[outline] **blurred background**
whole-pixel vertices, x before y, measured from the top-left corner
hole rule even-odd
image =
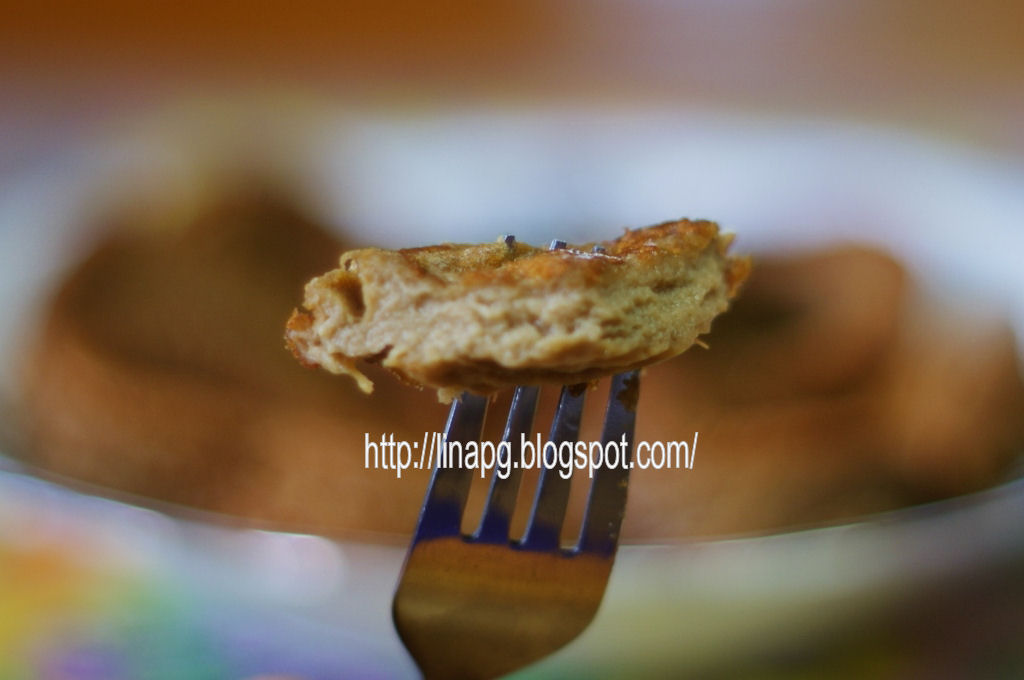
[[[41,3],[9,8],[0,39],[4,91],[2,168],[5,172],[135,113],[199,94],[227,95],[253,88],[306,93],[354,106],[410,107],[419,110],[477,105],[507,106],[577,104],[605,108],[701,106],[802,116],[826,116],[903,126],[996,149],[1019,151],[1024,144],[1018,123],[1024,104],[1020,81],[1024,50],[1018,35],[1021,11],[1017,3],[986,0],[969,6],[920,2],[803,3],[617,2],[420,3],[404,1],[372,4],[301,2],[285,8],[274,3],[173,4],[147,8],[126,2],[106,2],[85,7],[70,3]]]
[[[761,265],[707,353],[649,371],[640,416],[645,439],[674,438],[700,429],[705,452],[689,474],[634,476],[627,526],[632,544],[622,551],[604,611],[580,641],[525,676],[715,674],[719,677],[1013,677],[1021,673],[1022,534],[1020,341],[1024,328],[1024,45],[1020,2],[654,2],[401,2],[372,3],[37,3],[6,7],[0,27],[0,425],[0,678],[242,677],[278,673],[307,678],[416,676],[389,623],[390,596],[426,478],[397,481],[354,471],[352,461],[325,453],[358,430],[417,432],[439,428],[445,409],[382,378],[373,402],[354,395],[349,385],[301,373],[280,347],[280,329],[306,278],[331,266],[342,246],[489,240],[506,231],[527,240],[611,238],[629,228],[684,216],[717,219]]]

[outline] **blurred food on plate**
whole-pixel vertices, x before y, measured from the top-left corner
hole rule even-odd
[[[283,347],[283,326],[309,278],[334,266],[346,243],[277,193],[258,183],[224,191],[204,207],[175,221],[144,210],[109,211],[97,244],[61,281],[24,363],[25,458],[43,471],[110,490],[299,529],[334,534],[356,531],[402,534],[412,531],[428,471],[407,470],[403,475],[364,467],[364,437],[377,442],[383,434],[414,443],[443,426],[445,411],[432,396],[380,375],[373,396],[363,395],[350,381],[301,367]],[[706,349],[696,347],[674,360],[648,369],[641,396],[637,440],[690,441],[700,432],[693,470],[634,470],[624,532],[631,541],[767,531],[845,519],[970,492],[999,481],[1024,443],[1019,413],[1024,399],[1014,338],[1003,322],[970,318],[921,297],[901,264],[880,250],[853,245],[820,251],[760,257],[733,310],[714,323]],[[587,422],[599,422],[601,398],[593,398]],[[490,423],[488,434],[496,438],[501,423]],[[492,411],[503,412],[505,394]]]
[[[389,431],[400,421],[402,433],[435,429],[445,414],[434,398],[384,379],[370,398],[344,381],[300,367],[283,345],[283,326],[308,278],[334,265],[343,244],[273,192],[254,187],[229,190],[180,224],[159,224],[162,214],[112,213],[104,236],[61,285],[30,351],[25,373],[26,430],[32,463],[53,472],[111,489],[188,506],[316,529],[364,527],[392,531],[404,529],[416,510],[400,503],[379,503],[380,486],[371,483],[361,464],[362,432]],[[387,480],[392,495],[409,498],[423,493],[414,480]]]
[[[699,452],[693,470],[634,474],[628,524],[642,534],[695,535],[747,532],[841,520],[975,491],[999,481],[1024,447],[1024,393],[1017,347],[1011,331],[1004,321],[969,314],[922,296],[899,263],[883,252],[858,246],[842,246],[820,251],[760,259],[735,307],[715,324],[705,351],[696,349],[649,371],[641,398],[641,436],[670,441],[687,429],[700,431]],[[671,514],[655,510],[674,502],[679,509]]]

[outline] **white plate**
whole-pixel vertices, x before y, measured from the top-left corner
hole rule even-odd
[[[1009,318],[1024,336],[1024,165],[1019,158],[1006,158],[892,129],[886,130],[819,120],[751,118],[706,111],[640,112],[599,115],[573,110],[482,111],[425,117],[339,115],[262,129],[259,138],[234,138],[248,160],[276,167],[323,216],[368,244],[405,245],[444,240],[484,241],[509,231],[528,241],[607,238],[626,226],[639,226],[675,217],[710,217],[738,234],[737,250],[777,250],[851,240],[876,242],[896,252],[935,292]],[[982,494],[830,528],[767,537],[622,549],[603,607],[593,625],[574,643],[528,672],[544,678],[579,673],[613,676],[640,670],[709,669],[799,640],[815,640],[892,612],[904,599],[970,574],[981,575],[1024,556],[1024,489],[1016,482]],[[343,646],[352,670],[385,662],[389,675],[414,673],[388,620],[392,589],[403,554],[401,547],[329,543],[323,540],[158,519],[149,511],[93,498],[96,521],[81,531],[118,536],[128,555],[144,555],[160,544],[161,564],[200,590],[227,590],[230,601],[250,604],[272,618],[291,616],[318,622],[354,643]],[[10,358],[38,300],[99,197],[128,191],[173,200],[196,195],[224,145],[211,152],[205,143],[225,125],[192,122],[180,130],[163,121],[136,134],[75,151],[4,187],[0,202],[0,356]],[[12,507],[46,507],[57,516],[71,512],[78,495],[7,473],[0,519],[11,523]],[[308,565],[286,557],[301,541],[308,541]],[[7,361],[0,386],[11,391],[13,368]]]

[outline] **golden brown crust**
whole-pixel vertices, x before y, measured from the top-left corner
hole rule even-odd
[[[554,250],[501,241],[482,245],[443,245],[395,251],[364,249],[342,254],[339,268],[311,281],[306,287],[305,310],[295,311],[287,325],[286,340],[299,360],[353,376],[365,392],[373,389],[356,364],[377,362],[408,382],[438,389],[444,400],[464,390],[486,393],[514,384],[582,382],[667,359],[688,348],[726,306],[750,271],[749,259],[727,257],[731,236],[722,236],[713,222],[682,220],[628,232],[595,251],[593,244]]]

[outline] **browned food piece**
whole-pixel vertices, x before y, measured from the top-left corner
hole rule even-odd
[[[698,452],[693,470],[633,470],[624,536],[716,535],[768,531],[782,527],[838,521],[978,490],[1001,480],[1016,457],[1024,455],[1024,386],[1015,342],[1004,321],[966,316],[964,311],[928,304],[909,283],[901,266],[884,253],[858,246],[782,258],[762,257],[733,308],[717,323],[708,351],[690,352],[645,372],[638,413],[637,440],[690,441],[699,430]]]
[[[357,530],[403,532],[412,528],[426,478],[410,470],[398,481],[393,472],[364,468],[364,435],[378,441],[383,433],[414,442],[443,423],[444,410],[432,397],[389,382],[370,397],[332,376],[303,369],[281,346],[280,328],[294,305],[294,290],[333,262],[343,247],[337,239],[281,201],[253,190],[223,197],[183,223],[168,224],[161,213],[138,212],[109,219],[100,243],[61,283],[25,360],[23,409],[28,461],[61,476],[144,497],[300,528],[335,533]]]
[[[592,245],[551,250],[513,242],[478,245],[446,245],[396,251],[365,249],[343,254],[339,268],[315,279],[306,286],[305,311],[295,311],[287,326],[286,339],[301,361],[353,376],[364,391],[372,391],[372,382],[361,373],[356,362],[378,363],[410,383],[436,388],[444,402],[464,390],[487,393],[515,384],[578,383],[667,359],[689,348],[727,305],[750,270],[749,260],[726,255],[732,236],[722,236],[714,222],[683,220],[632,231],[594,251]]]
[[[841,248],[797,255],[762,257],[729,313],[716,322],[714,335],[710,340],[713,351],[698,354],[689,363],[689,372],[699,372],[704,396],[736,404],[782,398],[800,394],[822,394],[842,390],[864,377],[895,343],[908,308],[906,298],[911,289],[906,272],[891,256],[865,246],[848,246]]]
[[[1024,456],[1024,392],[1017,343],[1008,325],[962,311],[952,315],[919,303],[909,315],[901,331],[898,350],[877,378],[876,388],[883,396],[873,404],[878,425],[875,433],[893,477],[912,487],[922,501],[985,488],[1001,475],[1014,457]]]

